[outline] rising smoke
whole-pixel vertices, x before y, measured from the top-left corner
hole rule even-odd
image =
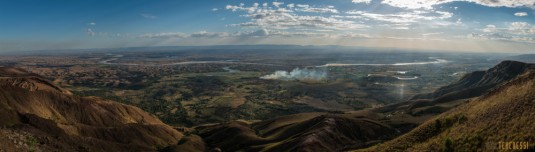
[[[277,71],[272,74],[267,75],[260,77],[261,79],[280,80],[288,81],[291,80],[323,80],[327,78],[327,72],[324,68],[318,69],[316,68],[312,69],[306,68],[302,69],[296,68],[289,72],[285,71]]]

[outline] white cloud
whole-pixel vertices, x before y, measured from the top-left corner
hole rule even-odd
[[[88,23],[88,25],[95,26],[97,24],[95,22],[92,22]]]
[[[270,34],[270,32],[266,29],[259,29],[261,30],[254,31],[238,32],[233,35],[233,36],[244,37],[262,37],[269,36]]]
[[[252,19],[246,23],[232,24],[229,26],[250,27],[254,27],[264,29],[290,29],[311,28],[334,29],[356,29],[367,28],[368,26],[363,24],[359,24],[352,21],[317,15],[299,15],[294,12],[332,12],[330,13],[339,12],[334,7],[330,6],[319,8],[314,7],[304,4],[296,4],[297,7],[279,8],[272,8],[270,7],[264,8],[254,4],[250,7],[231,5],[227,5],[226,9],[234,12],[241,11],[246,13],[241,17],[246,17]]]
[[[141,16],[148,19],[155,19],[158,17],[150,14],[141,13],[143,14],[140,14],[140,16]]]
[[[502,28],[498,27],[494,25],[486,25],[486,27],[481,31],[486,32],[482,34],[474,33],[470,34],[467,36],[468,38],[486,40],[498,40],[507,41],[522,42],[535,43],[535,26],[532,25],[526,22],[513,22],[508,25],[508,27]]]
[[[308,5],[297,4],[299,5],[296,5],[300,8],[296,9],[296,11],[304,12],[319,13],[339,13],[339,11],[332,6],[322,7],[312,7]]]
[[[519,17],[528,16],[528,13],[526,12],[518,12],[513,15],[517,16],[521,16]]]
[[[278,30],[258,29],[260,30],[248,31],[241,31],[230,34],[225,32],[212,32],[202,31],[189,34],[178,32],[157,33],[153,33],[145,34],[137,36],[139,38],[147,38],[170,39],[195,39],[199,38],[208,39],[218,39],[222,40],[235,39],[241,39],[239,40],[254,38],[275,38],[279,37],[290,38],[319,38],[340,39],[370,38],[369,35],[357,33],[349,32],[342,34],[338,34],[315,32],[290,32]]]
[[[296,6],[302,8],[304,8],[311,7],[307,4],[297,4]]]
[[[352,0],[353,3],[364,3],[368,4],[371,3],[372,0]]]
[[[443,32],[435,32],[431,33],[423,33],[420,35],[424,36],[428,36],[439,35],[443,34]]]
[[[497,30],[496,26],[491,24],[487,25],[486,26],[483,30],[482,28],[482,31],[488,33],[492,32],[496,32]]]
[[[213,8],[212,11],[218,11],[220,9],[216,8]]]
[[[526,22],[512,22],[509,26],[508,31],[513,34],[526,35],[530,35],[535,34],[535,26],[533,26]]]
[[[148,34],[144,34],[137,37],[144,38],[185,38],[189,37],[189,35],[184,33],[176,32],[178,33],[158,33]]]
[[[285,3],[283,2],[272,2],[272,6],[273,5],[278,8]]]
[[[496,40],[505,41],[518,42],[531,43],[535,43],[535,38],[533,37],[522,36],[506,34],[504,33],[488,33],[482,34],[472,33],[467,35],[467,38],[471,39],[488,40]]]
[[[292,4],[288,4],[287,6],[290,10],[291,9],[295,7],[295,4],[291,3]]]
[[[86,31],[87,35],[91,36],[95,36],[95,32],[90,28],[89,27]]]
[[[413,11],[401,12],[390,14],[384,14],[372,13],[361,11],[349,11],[345,13],[348,14],[353,15],[352,18],[365,18],[373,20],[380,21],[395,23],[414,23],[416,22],[427,21],[445,19],[451,18],[453,15],[453,13],[440,11],[433,11],[435,12],[427,11]]]
[[[186,37],[195,38],[218,38],[225,37],[229,36],[229,34],[225,32],[213,32],[202,31],[194,33],[193,33]]]
[[[390,5],[396,7],[411,9],[433,9],[433,6],[452,2],[459,1],[470,2],[485,6],[492,7],[509,7],[513,8],[518,7],[527,7],[534,8],[535,6],[535,0],[383,0],[381,3]]]

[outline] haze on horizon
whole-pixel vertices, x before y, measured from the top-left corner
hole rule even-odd
[[[61,49],[104,48],[147,46],[188,46],[221,45],[287,44],[304,45],[337,45],[367,47],[384,47],[406,49],[494,52],[512,52],[535,53],[535,0],[346,0],[239,1],[235,0],[223,1],[210,1],[206,0],[192,1],[151,1],[147,0],[125,1],[65,1],[53,0],[49,1],[21,0],[19,1],[0,1],[0,51],[15,51]]]

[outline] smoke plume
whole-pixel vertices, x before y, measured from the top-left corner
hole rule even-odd
[[[285,71],[277,71],[272,74],[267,75],[260,77],[261,79],[280,80],[288,81],[291,80],[322,80],[326,78],[327,78],[327,71],[324,69],[312,69],[306,68],[302,69],[296,68],[289,72]]]

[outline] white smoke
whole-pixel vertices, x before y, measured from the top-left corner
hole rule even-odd
[[[296,68],[291,71],[292,72],[282,71],[277,71],[272,74],[267,75],[260,77],[261,79],[278,80],[282,80],[286,81],[293,80],[322,80],[327,78],[327,72],[324,68],[320,69],[312,69],[306,68],[302,69]]]

